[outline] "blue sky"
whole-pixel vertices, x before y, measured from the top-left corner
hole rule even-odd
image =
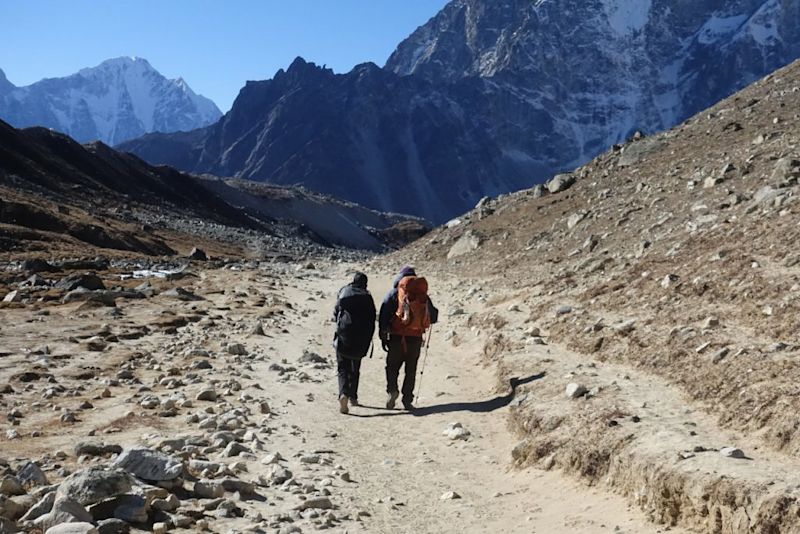
[[[371,61],[382,65],[399,42],[444,7],[446,0],[87,0],[0,0],[0,66],[14,85],[26,85],[43,78],[67,75],[112,57],[125,56],[144,57],[165,76],[172,78],[182,76],[195,91],[213,99],[226,112],[245,81],[271,78],[278,69],[287,67],[297,55],[332,68],[337,72],[346,72],[359,63]]]

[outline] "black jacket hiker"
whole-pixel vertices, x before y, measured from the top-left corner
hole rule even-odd
[[[334,319],[336,323],[336,331],[334,340],[337,356],[339,387],[340,411],[347,414],[347,401],[357,404],[361,360],[369,352],[375,329],[376,311],[373,299],[367,288],[367,277],[362,273],[356,273],[353,282],[340,290],[334,310]]]

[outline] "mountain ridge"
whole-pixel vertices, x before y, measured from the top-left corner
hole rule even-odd
[[[298,183],[379,209],[411,213],[439,223],[473,207],[483,197],[520,189],[576,167],[640,130],[649,133],[664,130],[800,56],[800,5],[774,0],[736,0],[721,7],[715,2],[648,0],[643,4],[629,0],[593,0],[585,2],[455,0],[399,45],[383,69],[361,65],[342,75],[297,60],[270,80],[246,84],[228,115],[201,133],[133,140],[120,146],[153,162],[171,164],[192,172],[206,172],[272,183]]]
[[[112,145],[155,131],[171,132],[195,129],[214,122],[223,115],[211,100],[195,93],[182,78],[170,80],[159,73],[146,59],[135,57],[119,57],[106,60],[94,67],[88,67],[66,77],[46,78],[24,87],[16,87],[2,75],[0,79],[0,118],[17,127],[43,126],[64,132],[80,142],[99,140]]]

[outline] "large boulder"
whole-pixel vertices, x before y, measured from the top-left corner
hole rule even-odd
[[[66,478],[60,485],[58,491],[58,496],[68,496],[84,506],[90,505],[131,491],[133,481],[127,472],[95,466],[75,473]]]
[[[467,231],[453,244],[448,253],[447,258],[450,259],[468,254],[478,249],[481,244],[481,237],[471,231]]]
[[[572,174],[558,174],[551,179],[546,185],[547,190],[553,194],[562,192],[570,188],[576,181],[576,177]]]
[[[81,504],[67,496],[58,496],[56,499],[50,512],[41,516],[34,521],[35,526],[45,531],[50,528],[65,523],[78,523],[83,522],[90,523],[93,519],[91,515]]]
[[[126,471],[143,480],[156,482],[173,480],[179,477],[183,474],[184,468],[182,461],[170,456],[145,448],[126,449],[115,461],[114,465]]]
[[[90,290],[104,290],[106,288],[101,279],[97,276],[93,274],[73,274],[64,278],[57,283],[56,287],[67,291],[71,291],[81,287]]]

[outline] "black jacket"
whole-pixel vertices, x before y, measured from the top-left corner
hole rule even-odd
[[[334,319],[337,324],[334,345],[338,353],[346,357],[359,359],[366,356],[372,342],[375,328],[376,316],[376,310],[372,296],[368,290],[350,284],[340,290],[334,310]]]

